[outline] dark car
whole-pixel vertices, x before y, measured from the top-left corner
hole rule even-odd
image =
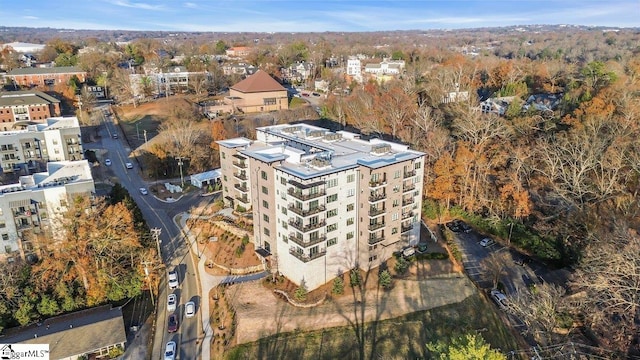
[[[167,328],[169,333],[172,333],[177,331],[178,329],[178,318],[176,314],[174,313],[175,314],[171,314],[168,319],[168,326]]]
[[[459,221],[458,225],[462,231],[466,233],[470,233],[473,230],[472,227],[463,221]]]
[[[520,256],[518,256],[514,258],[514,263],[517,265],[523,266],[531,261],[530,260],[528,257]]]
[[[458,232],[460,231],[460,227],[458,225],[456,221],[451,221],[446,223],[446,227],[450,229],[453,232]]]

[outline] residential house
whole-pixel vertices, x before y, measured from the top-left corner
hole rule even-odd
[[[15,85],[34,87],[47,87],[59,84],[67,84],[74,76],[83,84],[86,80],[86,72],[77,67],[69,66],[65,67],[54,67],[32,68],[17,68],[10,71],[5,75],[5,78]]]
[[[109,304],[47,319],[39,323],[14,329],[7,329],[5,335],[0,337],[0,342],[12,344],[49,344],[49,351],[48,358],[58,360],[103,359],[109,359],[109,351],[115,347],[125,350],[126,340],[126,335],[122,311],[120,307],[113,308]]]
[[[510,96],[506,97],[502,97],[490,98],[480,103],[480,108],[483,113],[490,113],[502,116],[505,114],[509,106],[515,97],[516,96]]]
[[[230,57],[243,57],[247,56],[251,53],[252,49],[253,48],[242,46],[235,46],[237,47],[232,47],[226,50],[226,55]]]
[[[0,131],[6,131],[14,129],[15,124],[21,122],[44,122],[48,118],[61,115],[60,104],[60,100],[39,91],[16,91],[12,92],[0,93]]]
[[[53,161],[74,161],[84,159],[84,153],[81,140],[80,126],[77,117],[57,117],[46,119],[45,123],[27,125],[22,129],[0,132],[0,164],[2,173],[9,173],[19,171],[26,174],[44,170],[46,162]]]
[[[16,257],[28,260],[40,256],[40,251],[38,235],[45,232],[50,239],[61,235],[59,219],[66,210],[71,197],[77,195],[88,195],[96,192],[88,160],[79,161],[66,161],[50,162],[46,164],[47,171],[20,177],[18,183],[0,185],[0,235],[2,242],[0,249],[0,261],[14,261]]]
[[[304,285],[307,290],[313,290],[353,268],[368,270],[378,267],[396,252],[419,242],[424,162],[424,153],[412,150],[408,146],[378,139],[364,140],[357,134],[344,131],[332,132],[324,128],[303,124],[291,125],[275,125],[256,129],[256,140],[237,138],[217,141],[220,146],[223,198],[226,205],[252,212],[254,228],[253,242],[259,254],[265,254],[273,270],[281,273],[297,285]]]
[[[535,94],[528,97],[526,102],[523,106],[523,111],[527,111],[532,105],[535,110],[542,112],[552,113],[559,105],[562,99],[562,94]]]
[[[190,85],[198,81],[208,80],[211,75],[207,72],[190,72],[183,66],[175,66],[169,67],[166,71],[155,69],[147,69],[145,74],[129,74],[134,96],[144,96],[146,91],[156,95],[162,94],[167,95],[188,90]]]
[[[311,79],[314,74],[315,65],[311,63],[302,61],[291,65],[287,68],[284,68],[281,70],[284,78],[291,82],[304,82],[309,79]]]
[[[386,59],[379,63],[371,63],[366,65],[364,72],[377,75],[397,75],[403,72],[405,67],[405,60],[386,60]]]
[[[259,69],[257,72],[236,84],[231,87],[229,96],[226,100],[233,101],[234,108],[245,113],[261,112],[277,110],[284,110],[288,109],[288,97],[287,90],[267,73]]]
[[[223,67],[223,73],[228,76],[236,75],[247,76],[252,75],[259,69],[253,65],[242,63],[236,64],[225,64]]]

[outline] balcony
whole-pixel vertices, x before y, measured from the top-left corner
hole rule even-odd
[[[414,215],[413,211],[409,211],[409,212],[402,213],[402,220],[405,220],[410,218],[414,216]]]
[[[403,193],[409,192],[415,190],[416,188],[415,184],[413,183],[412,183],[408,185],[403,184]]]
[[[304,217],[312,215],[326,210],[324,205],[320,205],[312,208],[306,209],[304,209],[297,207],[293,204],[289,204],[288,209],[296,214],[301,216]]]
[[[235,199],[245,204],[249,204],[249,199],[245,196],[235,196]]]
[[[233,173],[234,177],[238,178],[238,179],[246,181],[247,179],[247,178],[246,174],[240,173]]]
[[[369,237],[368,241],[369,245],[373,245],[385,240],[384,236],[377,236],[375,237]]]
[[[308,262],[314,260],[323,256],[326,255],[326,249],[322,249],[318,252],[314,254],[310,255],[303,253],[302,254],[298,252],[297,252],[295,247],[291,247],[293,248],[290,248],[290,254],[294,255],[295,257],[304,262]]]
[[[380,229],[384,227],[385,227],[386,224],[383,222],[379,223],[371,224],[368,226],[369,231],[375,231]]]
[[[377,180],[371,180],[369,183],[369,187],[372,188],[378,188],[386,185],[387,184],[386,179],[379,179]]]
[[[289,225],[302,232],[308,232],[317,229],[321,227],[326,226],[326,222],[327,221],[323,220],[317,223],[310,224],[304,225],[300,222],[295,221],[294,219],[290,219],[289,221]]]
[[[414,225],[412,224],[405,226],[401,226],[401,233],[404,233],[409,231],[413,229]]]
[[[302,247],[309,247],[320,243],[326,241],[326,235],[319,236],[318,238],[311,239],[307,241],[304,240],[304,238],[296,236],[296,234],[294,233],[290,233],[288,239]]]
[[[381,215],[385,213],[386,213],[386,209],[384,208],[379,209],[375,208],[370,208],[369,212],[368,213],[370,217],[373,217]]]
[[[386,200],[386,194],[384,193],[380,193],[382,194],[371,194],[369,198],[369,202],[372,203],[384,200],[385,198]]]
[[[326,194],[325,190],[319,190],[315,192],[311,193],[303,193],[303,192],[299,190],[295,190],[294,188],[289,188],[287,192],[288,192],[288,194],[302,201],[305,201],[323,196]]]
[[[235,184],[234,187],[238,190],[245,193],[248,192],[248,187],[246,186],[244,186],[240,184]]]
[[[416,171],[414,170],[412,171],[408,171],[404,172],[404,174],[403,178],[406,179],[412,177],[416,175]]]
[[[233,166],[234,166],[238,168],[245,169],[247,168],[247,166],[246,162],[243,161],[239,162],[234,161],[232,162]]]
[[[415,201],[415,200],[412,196],[411,198],[403,199],[402,204],[402,206],[405,206],[413,204]]]

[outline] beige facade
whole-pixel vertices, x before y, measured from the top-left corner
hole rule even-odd
[[[223,174],[235,171],[233,163],[240,156],[248,160],[248,190],[254,222],[254,245],[264,253],[269,253],[272,269],[284,275],[296,284],[304,284],[309,291],[354,268],[368,270],[377,267],[394,253],[419,242],[424,154],[411,150],[407,146],[375,139],[369,141],[360,139],[359,135],[347,132],[334,133],[322,128],[306,125],[277,125],[256,129],[257,141],[242,138],[219,141]],[[223,180],[226,204],[237,206],[230,189],[238,183],[238,179],[227,175]]]
[[[237,109],[245,113],[265,112],[279,110],[284,110],[288,109],[288,99],[286,90],[278,91],[255,92],[247,93],[243,93],[230,88],[230,94],[229,98],[235,100],[233,103]]]

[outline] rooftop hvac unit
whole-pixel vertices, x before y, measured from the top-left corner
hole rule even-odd
[[[385,154],[391,151],[391,145],[387,144],[375,144],[377,145],[373,145],[371,149],[371,153],[375,155],[380,155]]]
[[[324,134],[324,140],[328,142],[337,141],[341,139],[342,139],[342,134],[335,133],[331,132]]]
[[[308,138],[318,138],[323,137],[323,136],[325,132],[324,130],[312,130],[308,132],[307,137]]]

